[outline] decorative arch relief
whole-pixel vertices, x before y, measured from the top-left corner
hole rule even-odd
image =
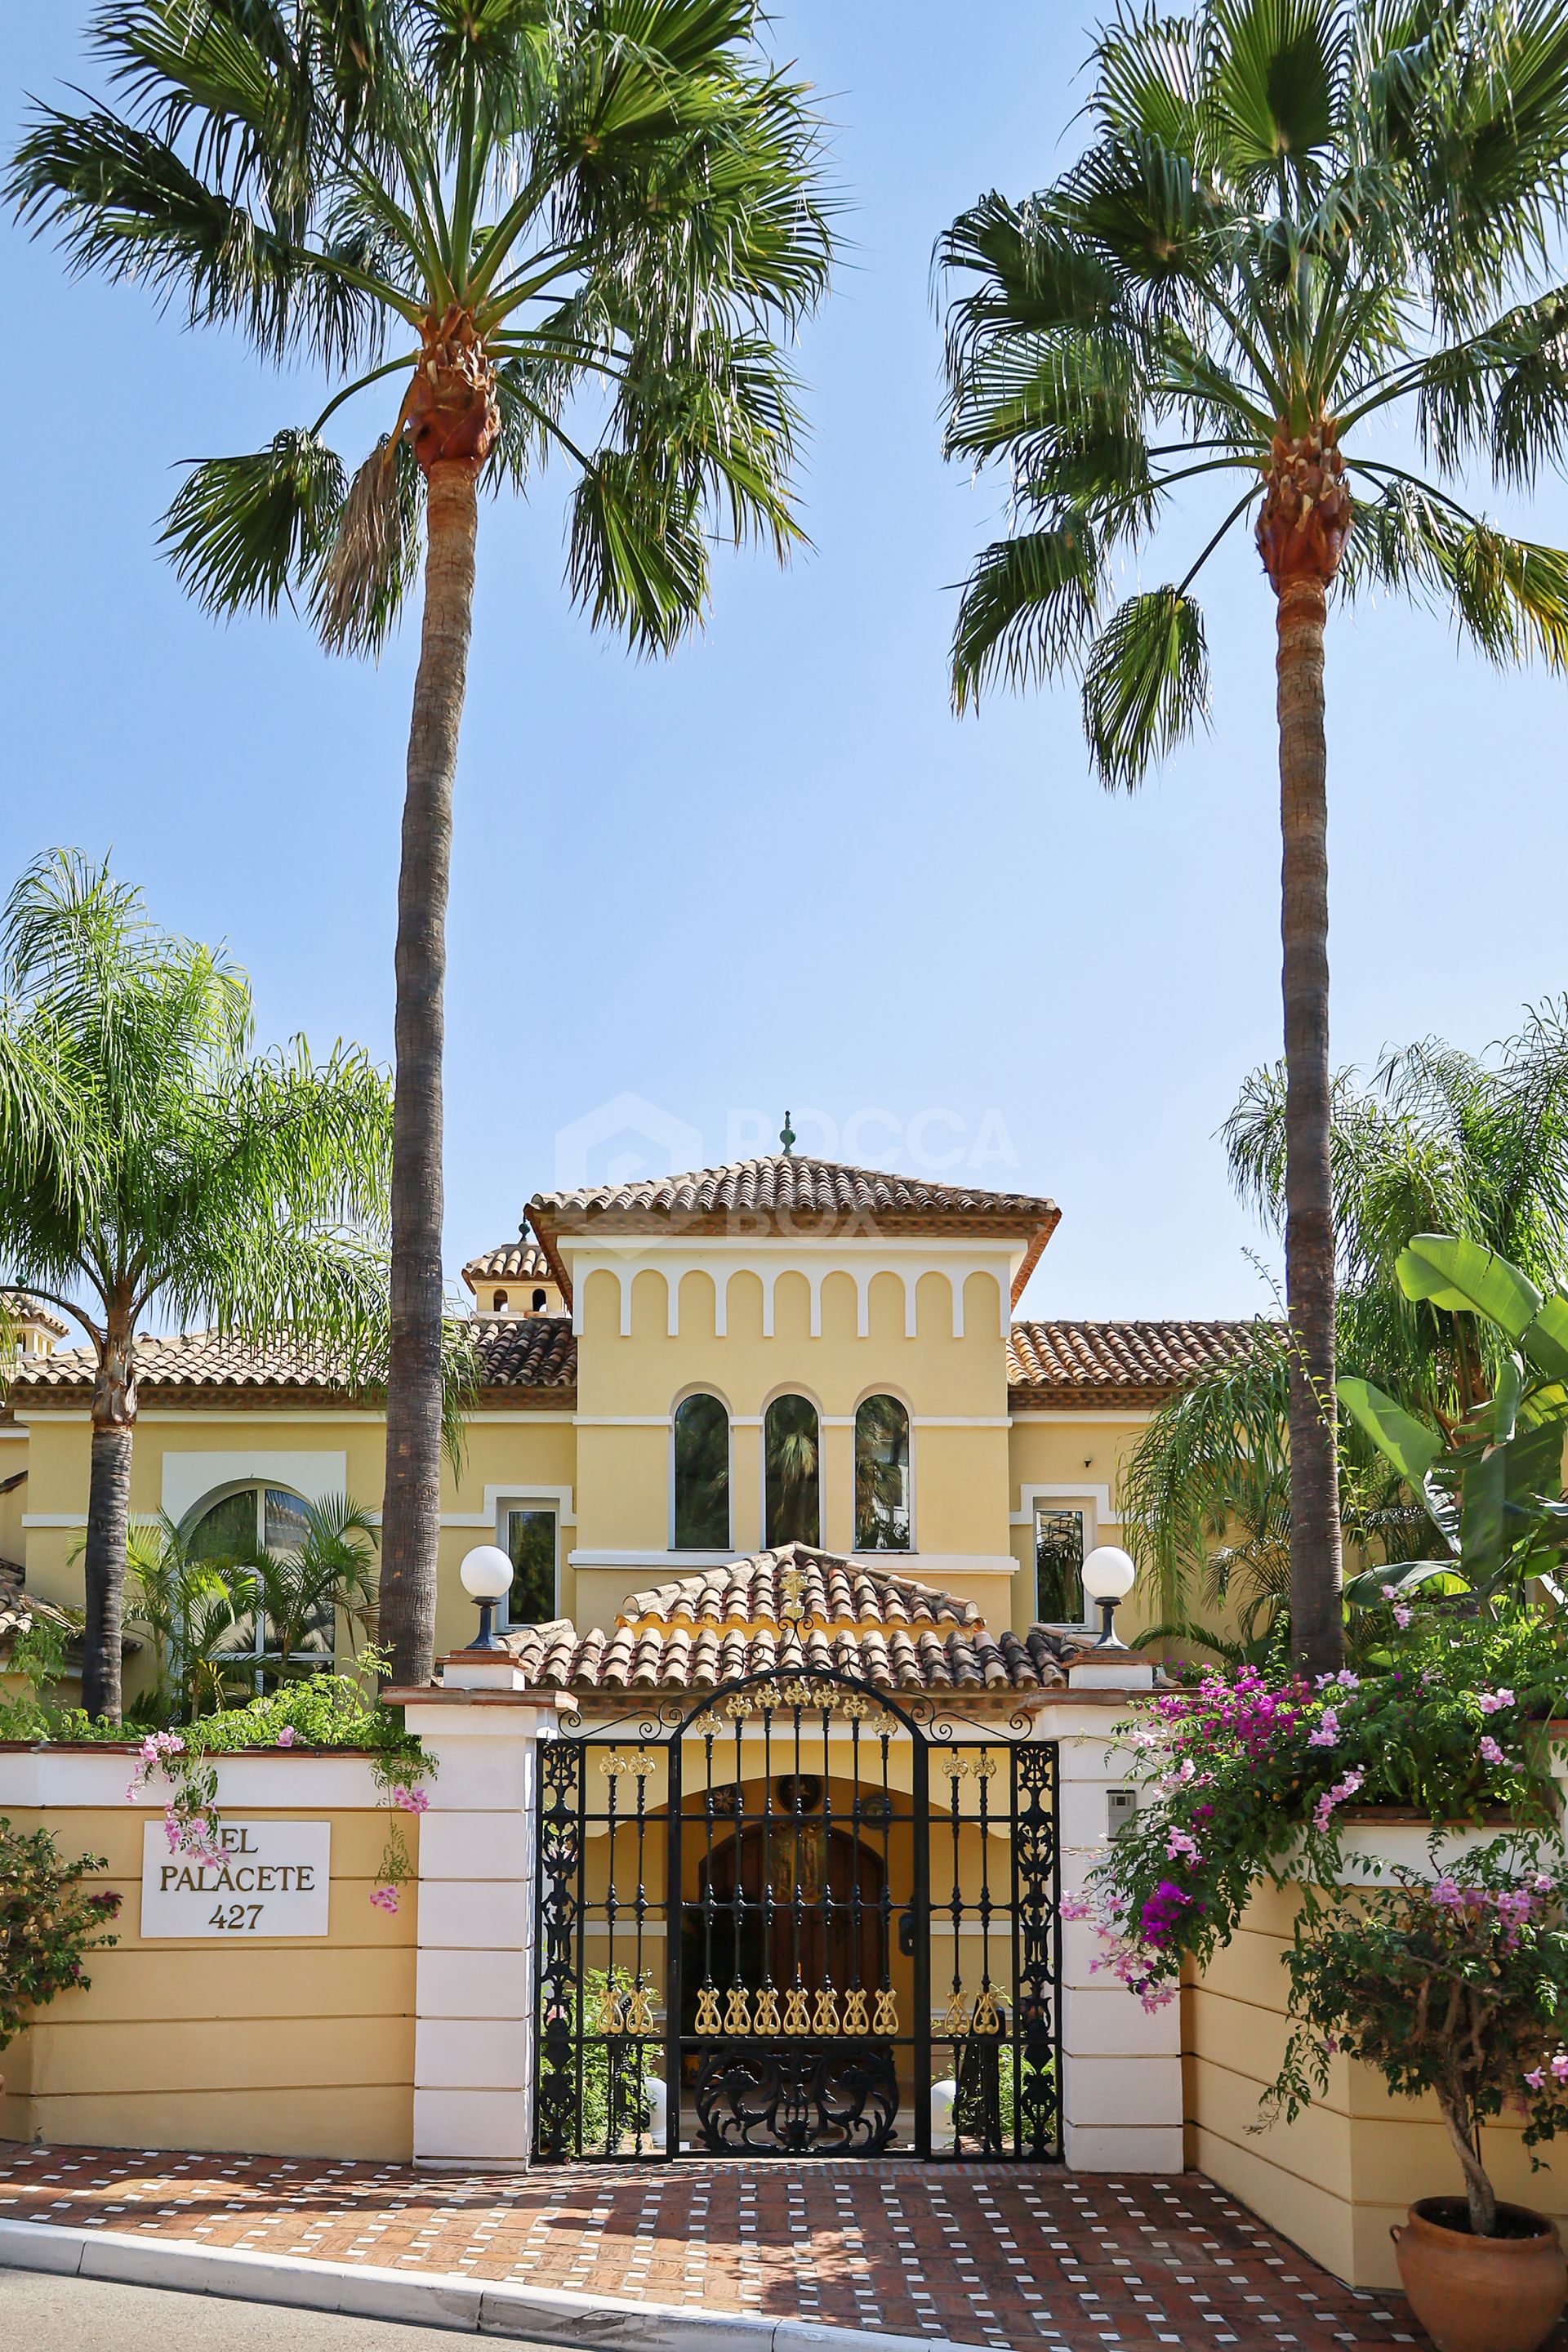
[[[998,1255],[929,1255],[901,1258],[832,1255],[816,1263],[750,1252],[719,1259],[711,1254],[639,1255],[597,1251],[574,1255],[573,1330],[583,1331],[583,1302],[588,1283],[598,1274],[608,1274],[617,1285],[619,1337],[632,1336],[634,1286],[639,1276],[657,1275],[665,1284],[664,1332],[672,1339],[681,1336],[681,1286],[688,1275],[704,1275],[712,1285],[715,1337],[729,1336],[729,1288],[738,1276],[756,1278],[762,1290],[762,1337],[774,1338],[776,1286],[785,1274],[804,1276],[809,1290],[809,1337],[822,1337],[822,1286],[831,1276],[844,1276],[854,1285],[857,1338],[870,1337],[870,1285],[879,1276],[890,1276],[903,1286],[905,1339],[918,1337],[917,1306],[920,1282],[933,1276],[948,1283],[953,1339],[966,1337],[965,1290],[972,1276],[980,1276],[993,1286],[997,1303],[997,1335],[1005,1340],[1009,1330],[1011,1265]]]

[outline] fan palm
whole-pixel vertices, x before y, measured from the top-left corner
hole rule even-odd
[[[1500,665],[1538,654],[1558,669],[1568,664],[1568,556],[1494,528],[1461,495],[1463,468],[1477,457],[1516,488],[1568,450],[1568,293],[1552,277],[1554,236],[1568,195],[1568,16],[1558,0],[1209,0],[1186,16],[1121,13],[1095,41],[1088,151],[1055,184],[1022,204],[985,195],[940,241],[939,260],[963,284],[950,312],[948,453],[971,463],[1008,466],[1018,528],[980,556],[963,590],[953,646],[953,693],[962,709],[996,678],[1024,686],[1067,669],[1079,674],[1090,756],[1107,788],[1131,787],[1208,709],[1205,627],[1192,583],[1247,519],[1276,600],[1286,1102],[1286,1255],[1289,1329],[1292,1613],[1299,1653],[1321,1670],[1341,1655],[1341,1546],[1334,1466],[1334,1248],[1331,1160],[1323,650],[1328,602],[1392,589],[1448,610],[1461,633]],[[1179,580],[1111,602],[1112,568],[1142,547],[1188,484],[1221,491],[1219,523]]]
[[[331,1665],[336,1617],[341,1612],[365,1643],[376,1633],[375,1524],[369,1512],[341,1494],[302,1505],[299,1541],[282,1551],[258,1548],[254,1558],[242,1563],[253,1573],[256,1606],[264,1622],[263,1671],[268,1679],[291,1680]]]
[[[153,1521],[132,1521],[127,1531],[127,1621],[150,1637],[153,1679],[151,1687],[136,1696],[133,1717],[166,1723],[174,1713],[192,1719],[231,1700],[242,1702],[252,1695],[244,1681],[244,1663],[237,1657],[245,1622],[254,1605],[255,1581],[247,1570],[227,1559],[197,1558],[178,1525],[164,1513]]]
[[[1483,1059],[1431,1038],[1386,1055],[1368,1083],[1343,1070],[1331,1083],[1331,1166],[1338,1267],[1336,1354],[1342,1370],[1398,1395],[1450,1435],[1487,1393],[1500,1360],[1496,1334],[1474,1315],[1410,1297],[1396,1271],[1401,1254],[1417,1233],[1452,1231],[1517,1264],[1544,1291],[1568,1286],[1568,1000],[1531,1010],[1518,1031]],[[1258,1576],[1260,1543],[1287,1545],[1290,1523],[1289,1350],[1279,1327],[1259,1323],[1251,1347],[1187,1386],[1153,1413],[1124,1472],[1123,1504],[1171,1617],[1189,1612],[1194,1580],[1206,1580],[1208,1600],[1274,1592],[1278,1579]],[[1277,1066],[1250,1076],[1224,1129],[1233,1182],[1277,1230],[1286,1221],[1287,1074]],[[1352,1428],[1341,1425],[1341,1499],[1349,1534],[1364,1553],[1390,1563],[1426,1552],[1426,1516]],[[1228,1579],[1229,1596],[1215,1593],[1215,1572]]]
[[[755,0],[118,0],[95,19],[93,38],[125,109],[40,110],[15,158],[9,189],[25,217],[58,231],[75,266],[145,279],[197,320],[237,327],[268,361],[304,354],[326,369],[332,391],[312,424],[280,431],[261,452],[196,465],[171,505],[163,537],[182,581],[215,613],[299,600],[331,648],[374,652],[416,583],[418,532],[425,531],[422,639],[409,737],[397,922],[392,1303],[381,1614],[397,1679],[425,1680],[431,1667],[438,1520],[442,1183],[440,1158],[445,935],[454,778],[469,638],[479,488],[525,490],[550,457],[573,475],[567,577],[575,600],[647,652],[666,650],[702,615],[708,599],[710,531],[766,540],[782,557],[797,536],[789,488],[798,407],[778,342],[822,293],[829,256],[816,124],[801,88],[770,68],[755,47]],[[383,429],[352,479],[322,436],[346,402],[370,386],[383,398]]]
[[[358,1051],[339,1047],[318,1065],[300,1039],[289,1052],[251,1057],[251,996],[244,975],[220,954],[153,928],[135,890],[64,852],[41,858],[14,887],[0,923],[0,1262],[21,1287],[64,1310],[87,1333],[96,1361],[85,1559],[84,1707],[111,1721],[121,1713],[121,1636],[139,1339],[153,1315],[200,1319],[247,1341],[323,1345],[368,1370],[385,1337],[385,1256],[374,1235],[386,1213],[392,1123],[386,1081]]]

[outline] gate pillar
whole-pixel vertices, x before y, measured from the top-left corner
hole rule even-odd
[[[420,1829],[416,2002],[413,2144],[415,2162],[517,2166],[531,2158],[537,2021],[534,1888],[539,1748],[557,1734],[552,1703],[518,1691],[521,1677],[510,1658],[478,1659],[461,1653],[446,1662],[442,1686],[388,1695],[403,1703],[406,1727],[418,1735],[437,1765]]]
[[[1177,2172],[1184,2161],[1180,2001],[1150,2012],[1106,1970],[1094,1971],[1099,1948],[1090,1924],[1067,1919],[1062,1929],[1063,2153],[1068,2167],[1100,2172]],[[1058,1741],[1061,1891],[1064,1897],[1081,1893],[1093,1864],[1104,1856],[1110,1830],[1110,1791],[1124,1783],[1126,1771],[1117,1769],[1110,1734],[1126,1714],[1129,1693],[1089,1691],[1050,1708],[1047,1736]]]

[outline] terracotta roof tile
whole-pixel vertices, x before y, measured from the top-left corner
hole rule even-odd
[[[144,1337],[137,1342],[138,1390],[331,1390],[341,1385],[342,1370],[324,1350],[274,1347],[254,1348],[214,1332]],[[514,1318],[476,1318],[472,1327],[481,1386],[573,1390],[576,1375],[576,1346],[569,1317],[558,1314]],[[12,1398],[36,1389],[90,1391],[96,1368],[91,1349],[77,1349],[20,1362],[8,1383]]]
[[[0,1286],[0,1305],[14,1320],[26,1321],[61,1338],[68,1336],[70,1327],[54,1310],[24,1290],[8,1289]]]
[[[983,1622],[975,1605],[886,1569],[795,1543],[729,1564],[712,1567],[629,1597],[618,1622],[671,1626],[781,1623],[789,1589],[780,1580],[786,1575],[804,1579],[795,1595],[808,1620],[845,1627],[945,1623],[973,1625]]]
[[[1089,1402],[1102,1391],[1121,1395],[1130,1402],[1150,1402],[1170,1393],[1189,1379],[1242,1356],[1275,1327],[1258,1321],[1068,1322],[1021,1321],[1012,1325],[1008,1349],[1009,1399],[1016,1405]]]
[[[479,1283],[499,1280],[551,1281],[554,1279],[542,1249],[525,1234],[515,1241],[501,1244],[469,1260],[462,1268],[463,1278],[473,1289]]]
[[[879,1570],[803,1547],[791,1546],[662,1586],[628,1601],[614,1628],[580,1635],[568,1621],[511,1630],[503,1638],[533,1687],[578,1692],[698,1693],[752,1675],[812,1665],[842,1672],[892,1693],[994,1693],[1005,1696],[1063,1685],[1074,1643],[1037,1625],[1022,1639],[1009,1631],[993,1636],[973,1605]],[[808,1578],[801,1597],[810,1612],[801,1626],[777,1622],[773,1599],[780,1573],[799,1563]],[[810,1607],[814,1591],[824,1598],[821,1612]]]
[[[932,1183],[892,1172],[783,1154],[632,1183],[534,1195],[528,1205],[531,1221],[536,1212],[556,1223],[600,1214],[665,1216],[720,1214],[749,1211],[837,1217],[849,1214],[915,1215],[936,1222],[947,1217],[983,1218],[1024,1225],[1056,1220],[1060,1213],[1048,1199]]]

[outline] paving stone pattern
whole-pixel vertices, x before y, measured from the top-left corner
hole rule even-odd
[[[662,2167],[542,2167],[528,2174],[428,2172],[390,2165],[19,2146],[0,2143],[0,2216],[301,2257],[514,2282],[630,2300],[957,2338],[1009,2352],[1105,2352],[1117,2347],[1303,2347],[1426,2344],[1400,2299],[1353,2293],[1315,2266],[1200,2174],[1121,2179],[985,2163],[687,2161]]]

